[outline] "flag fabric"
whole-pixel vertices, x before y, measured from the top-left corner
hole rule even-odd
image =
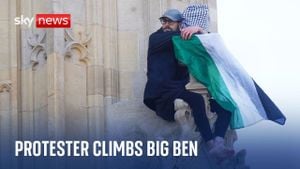
[[[283,125],[285,122],[286,118],[278,108],[262,89],[255,82],[226,48],[220,35],[216,33],[207,34],[193,35],[190,40],[184,40],[179,36],[174,36],[172,40],[173,40],[175,54],[177,59],[188,67],[190,74],[198,81],[207,87],[209,93],[223,108],[231,112],[232,114],[230,126],[233,129],[243,128],[256,123],[262,120],[268,119]]]

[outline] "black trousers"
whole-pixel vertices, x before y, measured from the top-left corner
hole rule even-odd
[[[200,94],[192,92],[185,90],[177,97],[182,99],[189,104],[190,108],[192,109],[192,113],[194,117],[195,122],[203,138],[206,142],[212,139],[217,136],[225,138],[224,137],[226,132],[228,128],[231,116],[230,112],[222,108],[216,101],[211,99],[210,102],[211,109],[217,113],[218,117],[215,124],[215,131],[213,134],[210,127],[208,119],[206,115],[205,108],[205,104],[203,96]]]

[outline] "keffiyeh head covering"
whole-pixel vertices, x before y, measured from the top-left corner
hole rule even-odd
[[[188,6],[183,12],[183,17],[184,19],[181,26],[183,28],[190,26],[198,26],[202,28],[206,31],[208,31],[209,25],[209,14],[208,5],[204,4],[195,4]]]

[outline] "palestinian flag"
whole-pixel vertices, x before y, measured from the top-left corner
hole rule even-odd
[[[200,82],[205,86],[206,86],[211,96],[225,109],[232,112],[232,116],[230,126],[233,129],[243,128],[256,123],[259,121],[266,119],[276,122],[282,125],[285,123],[286,118],[278,108],[267,95],[255,82],[247,73],[234,57],[230,53],[226,48],[219,34],[212,33],[208,34],[195,35],[189,40],[182,40],[180,36],[173,36],[173,41],[176,58],[188,67],[190,74],[192,74],[196,80]]]

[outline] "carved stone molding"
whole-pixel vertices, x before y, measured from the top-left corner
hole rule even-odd
[[[47,58],[46,51],[45,43],[46,31],[40,31],[42,32],[37,32],[32,34],[27,40],[28,44],[30,45],[31,49],[30,57],[32,65],[32,69],[35,70],[38,64],[42,64],[46,62]]]
[[[80,51],[80,56],[79,61],[83,61],[83,62],[87,63],[89,58],[88,59],[89,53],[88,48],[88,44],[91,40],[92,39],[91,34],[85,33],[81,30],[77,30],[76,33],[77,31],[76,35],[75,32],[68,29],[65,29],[65,44],[66,42],[65,51],[65,57],[72,57],[73,53],[73,50],[76,49],[79,51]]]
[[[10,92],[10,91],[12,87],[12,82],[10,80],[6,80],[4,81],[0,81],[0,93],[5,92]]]

